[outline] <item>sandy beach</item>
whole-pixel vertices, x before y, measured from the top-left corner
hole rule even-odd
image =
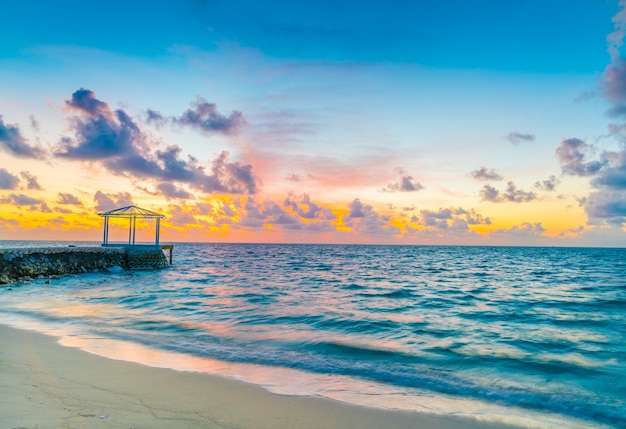
[[[416,413],[389,411],[354,406],[322,398],[279,396],[249,384],[205,374],[154,368],[128,362],[113,360],[90,354],[75,348],[60,346],[54,338],[31,332],[0,326],[0,428],[213,428],[440,428],[449,429],[503,427],[474,421]]]

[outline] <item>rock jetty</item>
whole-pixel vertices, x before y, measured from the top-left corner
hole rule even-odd
[[[15,283],[20,281],[42,277],[102,271],[116,266],[126,269],[149,269],[162,268],[169,265],[160,247],[156,246],[128,246],[126,247],[65,247],[5,249],[0,249],[0,286]]]

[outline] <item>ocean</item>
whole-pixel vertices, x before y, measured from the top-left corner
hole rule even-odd
[[[109,357],[180,370],[208,372],[257,384],[277,394],[316,395],[367,406],[464,416],[534,428],[626,428],[626,249],[582,248],[348,245],[208,244],[177,243],[174,249],[174,265],[163,270],[90,273],[49,280],[42,279],[0,290],[0,323],[58,336],[62,344]],[[3,242],[0,247],[51,246],[85,243]]]

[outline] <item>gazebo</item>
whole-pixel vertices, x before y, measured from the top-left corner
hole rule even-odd
[[[104,231],[103,246],[109,245],[109,218],[129,218],[129,226],[128,245],[135,246],[136,226],[137,218],[146,219],[155,219],[155,245],[159,247],[160,225],[160,220],[165,217],[164,215],[132,205],[111,210],[102,213],[98,213],[98,215],[104,218]]]

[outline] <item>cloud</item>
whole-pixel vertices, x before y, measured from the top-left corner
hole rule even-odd
[[[626,149],[618,152],[605,152],[602,154],[605,161],[603,167],[592,181],[592,185],[599,187],[603,187],[611,189],[618,189],[626,190]]]
[[[469,225],[477,225],[481,224],[490,225],[492,222],[490,218],[477,213],[474,209],[467,210],[460,208],[441,208],[437,211],[429,210],[420,210],[419,215],[410,217],[412,222],[417,223],[430,229],[466,231],[469,230]]]
[[[535,140],[535,136],[532,134],[527,133],[511,132],[506,137],[507,141],[508,139],[512,144],[517,145],[523,142],[531,142]]]
[[[558,184],[560,184],[560,181],[556,176],[552,175],[546,180],[540,181],[535,182],[535,188],[542,190],[549,191],[555,191]]]
[[[284,202],[284,206],[289,208],[300,217],[306,219],[316,219],[335,220],[337,215],[334,215],[330,209],[321,207],[313,202],[308,194],[304,194],[300,196],[296,196],[290,195]]]
[[[510,228],[505,228],[496,230],[489,233],[489,238],[497,241],[499,240],[505,243],[510,243],[511,241],[519,245],[524,244],[530,245],[544,243],[545,238],[544,234],[546,230],[541,223],[522,223],[522,224],[514,226]]]
[[[481,168],[470,173],[471,177],[477,180],[486,181],[494,180],[495,181],[499,181],[504,178],[500,175],[493,169],[488,170],[486,167],[481,167]]]
[[[64,137],[56,149],[55,155],[59,157],[81,160],[103,160],[123,156],[131,157],[139,154],[139,147],[142,137],[140,129],[123,110],[112,111],[106,103],[97,99],[93,91],[82,88],[73,93],[71,99],[65,101],[69,109],[83,115],[73,117],[71,121],[75,134],[74,139]]]
[[[19,178],[16,176],[10,173],[4,168],[0,168],[0,189],[11,190],[16,189],[19,183]]]
[[[167,119],[158,112],[151,109],[147,109],[146,114],[147,116],[145,122],[148,124],[152,124],[159,128],[165,124],[166,122],[167,124]]]
[[[26,140],[22,135],[17,125],[8,125],[4,123],[2,114],[0,116],[0,149],[15,157],[22,158],[42,159],[46,156],[44,150],[39,147],[30,145],[26,141]]]
[[[27,183],[26,187],[30,190],[41,190],[42,188],[38,182],[37,177],[26,171],[22,171],[20,174],[22,177]]]
[[[366,206],[357,198],[352,201],[349,205],[349,212],[346,218],[362,218],[367,216],[366,211]],[[371,210],[371,206],[367,206],[370,210]]]
[[[588,196],[581,200],[590,219],[593,220],[595,219],[605,221],[612,224],[624,224],[626,217],[626,192],[622,191],[604,191],[602,192],[593,192]]]
[[[401,177],[399,182],[387,185],[383,190],[385,192],[415,192],[424,189],[424,186],[419,183],[414,181],[413,177],[407,175],[405,171],[400,168],[394,169],[399,173]]]
[[[190,193],[185,190],[167,182],[157,184],[157,188],[162,195],[166,197],[166,199],[187,199],[193,197]]]
[[[483,189],[479,192],[483,201],[488,201],[497,203],[504,202],[514,202],[518,203],[531,201],[536,199],[536,194],[531,191],[525,191],[518,189],[513,182],[509,181],[505,190],[502,192],[490,185],[484,185]]]
[[[189,225],[206,224],[202,222],[195,218],[196,211],[192,209],[192,211],[186,210],[182,207],[175,205],[168,206],[169,215],[166,220],[171,224],[180,227],[188,227]]]
[[[1,199],[0,198],[0,203],[13,204],[20,206],[29,205],[42,204],[44,200],[33,198],[23,194],[16,194],[14,193]]]
[[[361,236],[379,237],[384,236],[389,237],[400,234],[401,230],[397,227],[390,224],[390,217],[381,215],[375,211],[373,207],[362,203],[360,199],[356,198],[348,205],[349,213],[344,216],[343,220],[346,226],[350,228],[354,234]]]
[[[83,204],[81,200],[77,197],[71,194],[67,193],[58,193],[58,198],[56,202],[59,204],[66,205],[71,205],[82,206]]]
[[[563,174],[578,176],[590,176],[596,174],[605,164],[604,162],[594,161],[585,162],[585,158],[586,156],[584,152],[590,149],[588,145],[583,140],[576,138],[568,138],[561,141],[560,145],[556,150],[556,154],[561,164]]]
[[[252,172],[252,166],[235,162],[228,162],[229,153],[224,151],[211,163],[210,174],[206,173],[207,168],[200,164],[198,160],[189,155],[186,160],[181,158],[182,149],[174,144],[162,150],[152,150],[151,146],[156,146],[124,110],[112,111],[106,103],[97,99],[94,92],[84,88],[75,92],[66,103],[69,109],[80,114],[70,119],[74,132],[74,138],[64,137],[56,148],[56,156],[77,160],[98,161],[109,171],[118,175],[128,175],[143,179],[153,179],[159,182],[176,182],[185,183],[196,189],[209,193],[219,192],[240,194],[244,193],[253,194],[257,192],[258,181]],[[166,190],[172,190],[173,184]]]
[[[614,31],[607,36],[608,50],[610,57],[610,64],[606,67],[601,80],[600,85],[604,91],[604,94],[609,100],[618,105],[623,105],[626,100],[626,64],[621,56],[621,49],[623,45],[626,28],[626,1],[620,0],[619,3],[620,8],[612,20],[614,24]]]
[[[240,218],[238,224],[248,228],[256,229],[269,228],[273,231],[284,230],[317,233],[335,231],[335,226],[332,222],[337,219],[330,209],[324,208],[313,202],[309,195],[305,194],[298,196],[291,194],[281,204],[272,200],[267,200],[260,202],[250,196],[244,203],[238,203],[233,206],[225,205],[214,212],[229,219],[236,216]]]
[[[118,208],[129,206],[134,204],[132,200],[132,196],[127,192],[123,192],[110,194],[106,194],[98,190],[94,196],[94,200],[96,203],[96,211],[103,212]]]
[[[293,182],[298,182],[302,181],[302,178],[297,174],[291,173],[293,174],[289,174],[286,178],[286,180]]]
[[[32,208],[31,206],[31,211],[36,211],[44,213],[50,213],[54,212],[50,208],[46,202],[42,202],[39,206],[38,208],[33,206]]]
[[[206,133],[216,133],[229,134],[234,133],[247,123],[241,112],[233,111],[228,117],[218,112],[216,103],[210,103],[201,97],[198,97],[196,101],[191,103],[192,109],[187,109],[180,117],[172,119],[174,122],[183,125],[190,126]]]

